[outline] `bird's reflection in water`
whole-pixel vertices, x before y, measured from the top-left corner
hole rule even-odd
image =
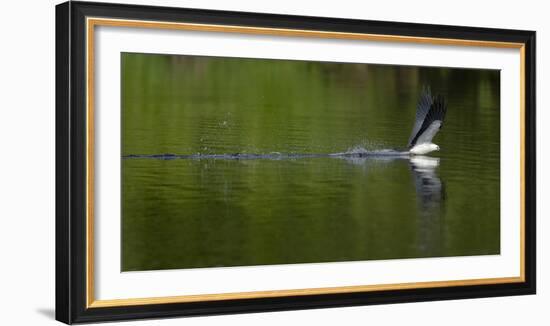
[[[420,208],[422,211],[440,208],[442,199],[443,201],[445,194],[443,183],[437,174],[437,169],[439,166],[440,159],[438,158],[422,156],[415,156],[410,159],[410,165],[414,179],[415,186]]]
[[[439,158],[424,156],[364,156],[362,157],[354,156],[348,157],[338,157],[355,166],[365,167],[366,172],[370,164],[377,163],[394,163],[400,161],[409,161],[418,200],[419,208],[422,211],[441,208],[441,203],[445,197],[445,193],[444,184],[437,173],[440,162]]]
[[[436,256],[441,254],[444,245],[443,232],[444,219],[443,204],[446,196],[444,183],[437,174],[437,170],[440,162],[439,158],[417,156],[410,158],[410,165],[415,185],[418,205],[417,234],[415,247],[418,252],[431,256]]]
[[[418,207],[416,216],[417,230],[414,246],[417,253],[422,253],[422,256],[438,256],[443,252],[444,248],[443,230],[444,222],[444,202],[446,197],[445,184],[438,175],[437,171],[440,164],[440,158],[424,156],[390,156],[386,157],[383,156],[379,157],[342,157],[345,161],[356,166],[364,167],[366,173],[373,164],[380,163],[391,164],[406,161],[408,161],[415,189]]]

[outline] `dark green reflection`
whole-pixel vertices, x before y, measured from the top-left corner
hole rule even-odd
[[[359,147],[374,149],[401,147],[406,144],[414,118],[416,101],[423,85],[430,85],[433,92],[447,96],[449,106],[445,125],[434,141],[441,147],[436,165],[427,170],[408,160],[351,160],[332,158],[233,160],[191,160],[122,159],[122,267],[123,271],[182,268],[322,262],[379,259],[491,254],[499,254],[500,233],[499,162],[500,148],[499,71],[272,60],[122,53],[122,154],[322,153],[340,152]]]

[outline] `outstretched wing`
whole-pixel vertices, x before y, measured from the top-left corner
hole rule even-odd
[[[408,143],[409,148],[417,144],[425,143],[429,143],[440,129],[443,123],[447,108],[447,104],[445,100],[442,96],[438,96],[432,97],[431,93],[429,88],[424,88],[417,106],[416,118],[414,127]]]

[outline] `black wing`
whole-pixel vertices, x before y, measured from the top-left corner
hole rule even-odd
[[[442,125],[443,123],[447,108],[447,104],[445,99],[442,96],[438,95],[434,97],[432,96],[429,88],[424,88],[418,103],[417,107],[415,124],[408,143],[407,147],[410,148],[414,146],[420,138],[425,141],[430,142]]]

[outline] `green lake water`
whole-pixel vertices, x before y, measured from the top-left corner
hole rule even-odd
[[[126,271],[409,258],[500,254],[500,79],[498,71],[276,60],[180,56],[122,53],[122,270]],[[300,154],[322,154],[405,147],[413,125],[418,97],[424,85],[448,99],[448,110],[443,127],[434,140],[442,149],[423,159],[377,159],[334,157],[299,157]],[[266,154],[262,159],[195,158],[184,159],[124,158],[129,155],[169,154],[181,155],[242,154]]]

